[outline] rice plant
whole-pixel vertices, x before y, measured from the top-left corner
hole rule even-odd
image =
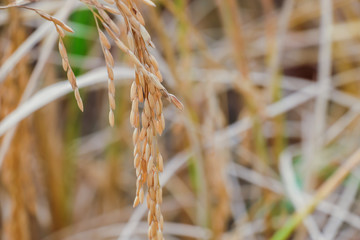
[[[360,3],[356,0],[262,0],[256,1],[224,0],[0,0],[0,226],[2,239],[122,239],[273,239],[357,239],[360,230],[359,187],[359,89],[357,58]]]

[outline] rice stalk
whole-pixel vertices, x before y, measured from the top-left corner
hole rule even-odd
[[[214,148],[208,148],[204,155],[206,161],[205,168],[206,177],[209,189],[208,204],[209,220],[212,232],[212,239],[219,239],[226,231],[226,225],[230,217],[230,196],[227,187],[229,183],[225,175],[226,172],[230,154],[229,149],[224,146],[224,144],[214,144]],[[207,98],[209,99],[207,108],[208,116],[204,122],[204,135],[206,140],[213,141],[212,137],[215,131],[225,124],[225,117],[219,114],[219,104],[214,96],[215,88],[213,84],[208,84],[206,90]]]
[[[0,62],[0,162],[2,186],[1,197],[2,237],[10,239],[60,239],[107,238],[135,239],[147,232],[150,239],[163,239],[161,235],[183,239],[191,237],[209,239],[269,239],[279,230],[281,237],[298,239],[326,237],[344,239],[360,230],[359,207],[355,200],[357,187],[341,174],[325,191],[324,187],[347,163],[345,159],[358,149],[359,124],[358,73],[358,16],[356,0],[332,1],[334,22],[330,37],[333,43],[332,55],[318,62],[321,12],[329,12],[311,0],[297,1],[262,0],[258,1],[107,0],[49,1],[10,1],[11,5],[1,6],[0,23]],[[74,93],[74,81],[78,89],[89,86],[86,111],[79,116],[77,106],[61,100],[69,93]],[[324,95],[317,82],[318,66],[332,62],[330,87]],[[279,159],[288,143],[300,146],[298,155],[291,159],[292,165],[283,165],[279,173]],[[314,102],[319,95],[327,108],[317,112],[323,127],[314,126],[312,121]],[[183,106],[165,88],[175,89],[187,107],[181,114],[162,100],[162,96],[181,107]],[[321,143],[315,155],[310,150],[316,140],[313,133],[323,130],[319,137]],[[104,67],[78,76],[77,72],[97,68],[101,63]],[[302,226],[305,219],[310,215],[314,217],[310,225]],[[58,83],[64,68],[69,79]],[[9,27],[19,26],[18,34],[7,32]],[[69,26],[78,32],[67,39],[64,34],[72,31]],[[132,65],[132,69],[115,66],[126,62]],[[352,169],[359,164],[357,160],[346,169]],[[34,66],[31,76],[24,69]],[[301,210],[300,201],[304,201],[306,210]],[[170,185],[160,190],[172,176]],[[52,107],[37,111],[52,102]],[[311,190],[319,200],[312,199]],[[145,213],[149,220],[142,223]],[[21,7],[16,16],[11,13]],[[139,207],[131,211],[133,203]],[[134,166],[134,174],[128,170]],[[283,173],[292,174],[291,179]],[[71,13],[70,20],[64,20]]]
[[[216,2],[219,8],[221,18],[232,47],[234,51],[232,57],[234,58],[235,64],[241,78],[234,82],[235,89],[243,96],[247,109],[253,118],[255,128],[253,127],[256,150],[261,156],[264,161],[269,162],[269,159],[266,147],[266,141],[264,136],[261,122],[265,117],[264,112],[265,104],[260,92],[252,83],[250,79],[250,70],[247,61],[245,40],[243,34],[241,22],[241,16],[238,7],[238,3],[233,0],[227,0],[223,1],[217,0]]]
[[[98,19],[117,46],[128,55],[135,65],[135,80],[132,84],[130,94],[132,105],[130,116],[130,123],[134,127],[133,142],[135,147],[134,152],[134,166],[136,170],[137,181],[136,182],[136,195],[133,206],[136,207],[139,203],[143,203],[145,196],[145,192],[143,186],[146,182],[147,188],[148,224],[149,224],[148,239],[163,239],[163,217],[161,213],[160,206],[162,202],[162,191],[159,181],[159,175],[163,170],[163,158],[159,150],[156,135],[161,135],[165,127],[165,120],[162,111],[163,105],[161,97],[164,95],[178,108],[182,110],[184,105],[173,95],[169,93],[162,85],[162,77],[156,59],[148,52],[148,47],[154,47],[149,34],[144,27],[145,23],[143,18],[136,6],[131,0],[126,3],[119,0],[114,1],[118,10],[103,5],[96,1],[88,0],[83,0],[83,2],[96,8],[99,14],[96,13],[92,10],[99,31]],[[111,126],[113,123],[113,111],[115,107],[114,101],[115,89],[111,83],[113,77],[111,73],[113,65],[113,60],[109,51],[104,46],[109,45],[107,40],[100,31],[100,40],[107,64],[109,79],[109,92],[110,110],[109,119]],[[111,20],[106,11],[116,14],[121,14],[125,20],[129,48],[119,39],[120,31],[116,24]],[[140,103],[143,109],[140,115]]]
[[[65,173],[63,165],[64,160],[61,152],[64,151],[64,145],[60,137],[53,137],[62,135],[57,132],[61,131],[57,128],[58,120],[56,103],[49,103],[46,108],[42,109],[35,114],[35,140],[40,143],[36,147],[39,155],[38,159],[41,171],[45,189],[46,189],[45,193],[49,203],[49,210],[51,214],[51,230],[57,230],[63,228],[68,222],[69,211],[65,211],[66,195],[64,187],[64,179]]]
[[[15,133],[16,142],[11,146],[5,157],[4,167],[2,170],[2,179],[6,192],[11,202],[8,214],[4,215],[3,236],[9,239],[21,239],[28,240],[31,238],[30,233],[30,225],[28,211],[34,212],[34,199],[27,194],[32,190],[32,185],[30,180],[28,187],[28,191],[23,191],[23,184],[28,181],[29,173],[24,170],[29,166],[30,135],[27,129],[27,123],[23,123],[19,131]],[[2,118],[15,108],[20,99],[22,93],[26,86],[26,81],[28,74],[26,59],[22,59],[18,65],[18,71],[5,79],[3,85],[0,89],[0,118]],[[19,21],[17,9],[13,9],[9,12],[13,20],[7,29],[9,35],[12,40],[7,47],[8,51],[5,55],[10,55],[26,36],[24,30],[21,26]],[[22,148],[22,152],[17,150]],[[9,95],[5,93],[10,93]],[[1,143],[3,143],[3,138]]]

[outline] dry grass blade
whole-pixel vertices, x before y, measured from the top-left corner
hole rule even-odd
[[[357,175],[357,176],[350,176],[349,180],[349,184],[344,190],[341,194],[340,198],[337,204],[341,208],[347,211],[348,211],[352,204],[355,199],[356,195],[358,191],[359,179],[358,180],[358,170],[355,170],[355,174],[353,175]],[[336,239],[337,234],[344,221],[346,217],[346,214],[342,214],[339,216],[332,216],[328,221],[324,228],[324,232],[325,238],[329,240]]]
[[[27,0],[23,0],[21,1],[14,1],[14,2],[4,6],[0,6],[0,9],[7,9],[13,7],[21,7],[23,6],[31,3],[35,1]]]
[[[231,168],[229,170],[229,174],[233,176],[237,177],[245,181],[251,182],[251,183],[260,187],[274,192],[281,195],[286,194],[280,181],[261,175],[261,174],[237,164],[231,164]],[[317,210],[321,211],[325,213],[333,216],[339,219],[344,219],[347,223],[351,225],[355,228],[360,229],[360,218],[356,215],[345,209],[339,207],[339,206],[324,200],[317,205]],[[309,194],[305,194],[306,201],[309,201],[314,197]]]
[[[0,136],[20,122],[22,120],[37,110],[51,102],[62,97],[71,92],[72,88],[67,84],[63,81],[45,88],[39,91],[27,101],[10,114],[0,122]],[[78,78],[79,88],[82,88],[106,82],[106,69],[96,69]],[[115,75],[115,80],[120,80],[130,79],[134,77],[133,70],[128,68],[118,67],[114,69]]]
[[[36,29],[36,31],[31,34],[21,45],[7,60],[0,68],[0,83],[3,82],[6,77],[15,67],[18,62],[37,44],[50,29],[51,28],[51,24],[47,22],[46,22]],[[55,15],[60,19],[63,18],[66,14],[69,9],[67,5],[65,5],[63,9],[62,7],[59,12]]]
[[[317,131],[316,136],[317,138],[325,132],[326,126],[326,115],[328,107],[328,103],[327,100],[330,93],[331,85],[331,55],[332,47],[331,43],[332,21],[332,1],[324,0],[320,0],[321,5],[320,38],[320,43],[319,55],[318,59],[319,65],[318,83],[321,91],[316,100],[315,111],[315,122]],[[322,145],[321,141],[319,144]]]
[[[20,103],[21,104],[28,100],[28,99],[33,93],[36,89],[36,85],[37,85],[44,68],[51,52],[52,46],[56,41],[56,33],[52,33],[46,40],[39,56],[39,60],[34,69],[27,84],[26,88],[21,98]],[[1,170],[2,163],[9,149],[17,128],[16,124],[15,126],[8,130],[0,147],[0,168]],[[66,6],[68,5],[70,1],[67,1]],[[71,10],[71,7],[67,8]]]
[[[293,152],[294,148],[292,147],[287,149],[281,154],[280,159],[280,169],[282,180],[285,184],[286,191],[290,198],[297,211],[302,209],[306,203],[302,193],[298,188],[294,171],[292,165]],[[315,221],[311,215],[304,218],[304,223],[310,234],[313,239],[325,239]]]
[[[275,240],[281,240],[288,239],[289,236],[300,223],[315,209],[317,205],[336,189],[342,182],[347,175],[353,171],[355,167],[359,165],[360,161],[360,150],[357,150],[354,154],[350,156],[326,182],[321,185],[312,199],[312,200],[307,203],[305,207],[304,207],[290,218],[282,228],[274,234],[274,236],[270,239]]]

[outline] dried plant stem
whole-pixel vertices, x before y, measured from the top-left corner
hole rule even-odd
[[[305,217],[312,213],[319,203],[323,200],[337,188],[348,174],[360,163],[360,150],[358,150],[350,156],[326,182],[322,184],[311,201],[301,210],[295,213],[285,224],[282,228],[275,233],[271,240],[282,240],[287,239],[299,224],[301,224]]]
[[[242,81],[234,81],[234,86],[239,93],[243,95],[244,99],[249,111],[253,118],[254,124],[257,128],[254,128],[255,145],[262,159],[266,162],[268,162],[268,156],[265,144],[265,139],[262,132],[262,119],[265,118],[264,113],[265,106],[262,98],[259,92],[252,83],[250,79],[249,68],[247,62],[246,51],[240,18],[240,14],[238,10],[238,6],[235,0],[217,0],[217,2],[226,32],[229,37],[234,53],[234,58],[237,69],[239,71]]]
[[[291,14],[293,12],[294,0],[290,0],[285,2],[283,6],[279,17],[278,24],[278,28],[276,36],[276,40],[274,41],[273,50],[271,53],[269,61],[269,70],[268,72],[271,84],[269,85],[268,92],[268,99],[269,103],[275,102],[282,98],[282,94],[281,87],[282,79],[279,72],[280,62],[283,56],[283,48],[285,37],[286,35]],[[277,116],[279,117],[274,118],[274,127],[277,133],[275,139],[275,145],[274,158],[279,160],[279,156],[283,150],[285,143],[284,134],[285,134],[283,125],[284,127],[285,117],[282,115]]]
[[[234,52],[235,61],[237,68],[241,75],[243,82],[235,81],[235,86],[238,90],[244,97],[247,104],[249,108],[252,113],[261,113],[264,107],[262,101],[259,102],[260,96],[257,90],[252,84],[250,80],[249,72],[249,68],[247,64],[247,60],[245,54],[245,46],[244,41],[241,30],[242,28],[240,22],[239,14],[237,10],[238,6],[234,0],[217,0],[217,4],[218,4],[226,32],[229,36]]]
[[[319,72],[318,73],[318,82],[320,89],[320,93],[316,99],[315,106],[315,126],[316,131],[315,136],[318,140],[317,145],[320,146],[323,144],[320,140],[322,139],[321,136],[325,132],[327,124],[326,125],[326,120],[328,105],[328,97],[330,93],[331,89],[331,65],[332,67],[331,58],[332,44],[331,40],[332,22],[332,1],[328,0],[320,0],[321,8],[320,31],[320,35],[318,65]]]
[[[29,213],[34,215],[35,211],[33,184],[30,174],[27,170],[32,163],[30,155],[31,145],[32,141],[30,132],[28,126],[28,122],[23,122],[20,126],[17,132],[14,130],[10,131],[8,137],[2,139],[1,144],[0,157],[5,159],[3,169],[1,176],[4,193],[8,197],[11,202],[7,212],[2,214],[4,220],[2,228],[2,237],[8,239],[22,239],[26,240],[31,238],[30,229]],[[0,89],[0,119],[6,116],[9,112],[14,110],[27,92],[29,83],[28,85],[27,81],[29,77],[28,65],[25,57],[17,65],[16,74],[8,75]],[[7,49],[6,55],[11,55],[16,48],[26,39],[26,30],[21,23],[18,9],[10,9],[9,13],[12,21],[7,29],[10,41],[6,47]],[[14,140],[12,145],[9,144],[14,136]],[[27,187],[24,191],[24,183],[27,183]],[[6,151],[2,151],[3,145]]]
[[[191,32],[192,37],[194,37],[200,49],[202,50],[201,53],[206,61],[210,64],[209,65],[220,67],[222,64],[218,63],[215,59],[210,52],[205,40],[203,38],[200,33],[193,24],[190,20],[185,11],[177,11],[177,8],[174,2],[175,1],[161,0],[160,0],[161,2],[177,19],[177,20],[183,24],[188,27]]]
[[[176,83],[179,83],[181,81],[178,75],[177,70],[176,56],[175,55],[174,50],[171,44],[171,40],[166,31],[165,24],[164,24],[162,19],[159,15],[159,11],[155,8],[151,8],[153,9],[150,9],[151,15],[150,13],[150,18],[152,26],[156,31],[158,37],[163,49],[164,54],[170,70],[174,79],[175,79]],[[180,88],[181,85],[182,84],[178,84]]]

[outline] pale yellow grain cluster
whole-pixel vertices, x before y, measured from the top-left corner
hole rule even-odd
[[[62,21],[61,20],[46,13],[40,10],[28,7],[24,7],[24,8],[35,11],[38,14],[43,18],[49,21],[53,22],[57,31],[59,35],[59,51],[62,58],[62,65],[65,72],[67,72],[67,77],[70,83],[73,90],[74,90],[74,94],[79,108],[82,112],[84,110],[82,101],[76,81],[76,78],[74,73],[69,63],[69,61],[67,53],[65,46],[63,42],[63,39],[65,36],[64,30],[73,33],[74,31],[67,25]]]
[[[136,195],[133,206],[135,207],[139,204],[144,202],[145,194],[148,210],[148,225],[149,223],[148,236],[149,239],[163,239],[163,217],[161,213],[162,191],[159,181],[159,173],[163,171],[163,158],[159,150],[157,139],[157,135],[161,135],[165,127],[165,121],[163,113],[163,109],[162,96],[164,96],[178,108],[183,109],[181,102],[173,95],[168,92],[161,83],[163,81],[158,64],[154,56],[149,53],[148,48],[154,46],[149,33],[145,27],[145,22],[139,10],[133,1],[107,0],[111,7],[100,3],[96,0],[81,0],[86,3],[92,11],[97,23],[100,22],[117,47],[125,53],[135,66],[135,79],[131,86],[130,95],[132,103],[130,118],[130,122],[134,129],[133,135],[134,151],[134,166],[136,170],[137,181],[136,182]],[[112,126],[114,122],[113,117],[113,111],[115,108],[115,89],[113,83],[113,74],[112,70],[114,63],[113,58],[109,50],[111,45],[106,36],[98,27],[100,40],[106,63],[108,69],[109,83],[109,94],[110,108],[109,121]],[[122,16],[125,22],[128,45],[120,39],[120,29],[108,14],[109,13]],[[149,0],[144,2],[149,5],[155,5]],[[96,9],[98,13],[95,12],[92,7]]]
[[[149,223],[148,236],[149,239],[163,239],[163,217],[161,213],[162,191],[159,181],[159,173],[163,171],[163,159],[159,150],[156,136],[162,134],[165,126],[165,121],[163,113],[162,92],[167,92],[161,84],[162,78],[156,59],[148,52],[148,46],[153,47],[150,36],[144,26],[144,20],[134,4],[129,1],[127,5],[120,1],[115,1],[118,7],[125,15],[127,30],[127,37],[129,48],[129,55],[136,58],[135,64],[136,74],[135,80],[132,84],[130,92],[132,107],[130,117],[130,122],[134,129],[133,137],[134,149],[134,166],[136,170],[137,181],[136,182],[136,196],[134,202],[134,207],[144,201],[144,185],[146,184],[148,193],[146,199],[148,210],[148,225]]]

